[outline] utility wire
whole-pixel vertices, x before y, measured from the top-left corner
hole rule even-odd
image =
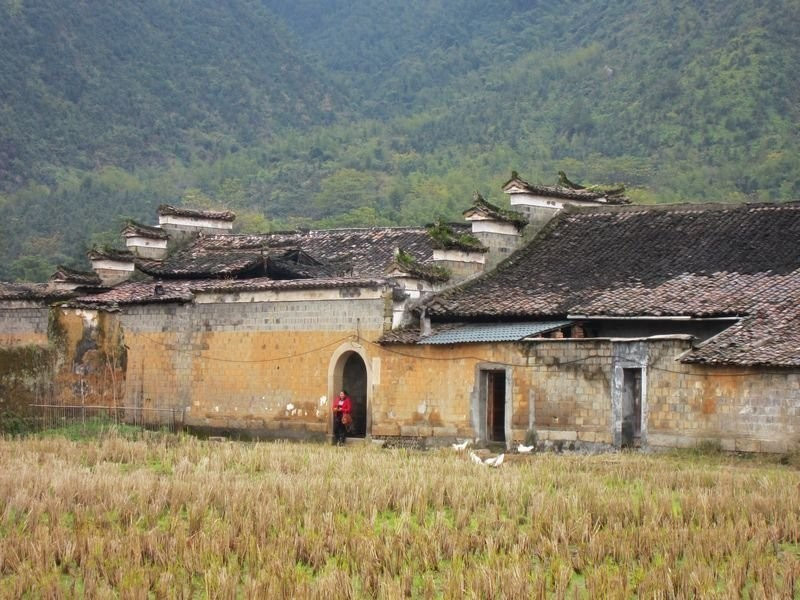
[[[174,344],[168,344],[152,338],[144,334],[138,334],[151,342],[181,354],[190,354],[203,360],[207,360],[216,362],[233,363],[250,364],[276,362],[296,358],[314,353],[320,351],[348,340],[352,340],[355,336],[351,335],[335,340],[327,344],[299,353],[263,359],[247,360],[230,359],[204,355],[200,352],[197,352],[190,349],[183,349],[179,348]]]
[[[617,357],[610,355],[593,354],[567,361],[561,361],[553,365],[542,365],[514,362],[509,362],[473,355],[437,357],[431,356],[424,356],[396,350],[361,337],[358,329],[356,333],[340,338],[329,343],[303,352],[264,359],[246,360],[210,356],[188,349],[182,349],[173,344],[168,344],[152,338],[144,334],[138,334],[153,343],[182,354],[191,354],[200,359],[215,362],[247,364],[254,364],[276,362],[297,358],[318,352],[346,341],[356,341],[371,346],[384,353],[420,360],[439,361],[448,362],[464,360],[470,360],[504,366],[544,371],[563,366],[581,363],[593,358],[608,359],[612,360]],[[640,368],[648,369],[691,377],[715,377],[721,375],[716,373],[689,372],[646,364]],[[728,377],[746,377],[756,375],[788,375],[787,371],[760,371],[746,371],[733,373],[727,372],[722,375]]]

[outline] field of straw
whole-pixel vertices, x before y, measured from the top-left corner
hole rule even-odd
[[[631,598],[800,598],[800,470],[774,461],[719,456],[610,454],[593,456],[535,455],[493,469],[472,463],[465,454],[447,450],[429,452],[279,443],[214,443],[176,436],[131,441],[115,435],[92,441],[70,441],[61,437],[0,441],[0,597],[335,598]]]

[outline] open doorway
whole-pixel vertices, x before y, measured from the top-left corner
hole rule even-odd
[[[368,420],[367,367],[362,357],[356,351],[347,351],[340,355],[336,361],[333,373],[333,397],[337,395],[340,390],[344,389],[351,399],[353,423],[347,437],[366,437],[368,429]]]
[[[622,447],[638,447],[641,442],[642,420],[642,368],[623,368],[622,421],[621,443]]]
[[[486,433],[487,441],[496,442],[505,442],[505,417],[506,395],[506,374],[504,370],[485,371],[486,381]]]

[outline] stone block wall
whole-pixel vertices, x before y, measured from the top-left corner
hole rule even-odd
[[[724,368],[682,364],[677,359],[691,347],[689,339],[669,339],[626,342],[588,339],[584,340],[542,340],[526,344],[476,344],[445,346],[387,346],[381,354],[383,380],[374,405],[373,434],[380,436],[401,435],[475,437],[478,431],[477,414],[478,376],[479,367],[506,367],[511,381],[509,426],[505,434],[509,444],[524,440],[527,429],[534,426],[541,441],[568,442],[591,445],[619,445],[622,415],[614,391],[623,368],[642,367],[644,371],[642,443],[652,447],[689,447],[712,439],[728,450],[760,452],[786,452],[800,446],[800,371],[756,368]],[[411,360],[406,354],[420,357]]]
[[[341,345],[358,338],[375,340],[383,333],[387,315],[391,319],[391,303],[382,297],[344,298],[337,300],[211,303],[129,307],[121,318],[128,354],[126,402],[136,406],[184,409],[186,425],[208,430],[245,431],[251,434],[281,437],[311,437],[325,435],[329,425],[329,373],[333,354]]]
[[[677,447],[690,447],[705,441],[719,442],[724,450],[754,452],[784,452],[800,447],[800,371],[774,368],[716,367],[683,364],[674,360],[687,345],[663,343],[651,346],[648,393],[649,415],[648,443],[652,446]]]
[[[5,301],[0,304],[0,347],[5,347],[29,345],[46,345],[48,341],[49,306],[45,303],[34,301]]]
[[[486,263],[484,269],[488,271],[494,268],[500,262],[509,256],[520,246],[522,239],[522,235],[513,235],[489,232],[477,232],[472,234],[485,246],[490,250],[486,254]]]
[[[535,426],[541,440],[581,441],[592,443],[610,443],[610,397],[608,379],[610,364],[610,343],[552,342],[529,344],[470,344],[447,346],[387,346],[380,352],[382,379],[373,410],[373,434],[378,436],[409,435],[473,438],[479,433],[480,370],[506,369],[508,389],[506,440],[509,445],[524,440],[527,430]],[[410,360],[408,354],[420,357]]]
[[[528,347],[531,365],[527,372],[535,405],[535,427],[541,441],[577,441],[595,444],[610,444],[613,440],[611,428],[611,399],[612,343],[606,340],[585,340],[579,341],[554,340],[533,342]]]
[[[382,346],[376,343],[391,318],[391,295],[385,291],[353,296],[343,291],[338,299],[328,295],[305,301],[207,298],[198,304],[159,304],[125,307],[121,314],[62,309],[50,329],[54,339],[47,345],[47,310],[26,306],[16,307],[24,317],[12,317],[8,306],[1,315],[4,334],[15,341],[3,343],[0,402],[12,396],[31,399],[44,392],[63,402],[110,403],[185,411],[185,423],[201,429],[248,432],[273,437],[323,437],[330,428],[330,398],[343,357],[355,351],[364,359],[368,375],[368,436],[448,440],[485,435],[485,395],[481,389],[482,371],[506,372],[505,438],[509,446],[524,440],[527,430],[535,428],[541,441],[617,446],[620,432],[620,377],[625,368],[642,368],[642,443],[654,447],[682,447],[716,439],[727,450],[785,452],[800,444],[800,370],[684,365],[677,359],[691,347],[690,339],[607,340],[540,340],[524,343]],[[12,352],[33,351],[24,361]],[[20,345],[25,338],[46,343],[35,344]]]

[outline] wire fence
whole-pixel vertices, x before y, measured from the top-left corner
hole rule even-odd
[[[148,430],[162,430],[174,433],[182,430],[184,423],[184,410],[179,408],[152,408],[121,406],[100,406],[45,404],[30,404],[32,426],[39,431],[70,427],[92,428],[123,425]]]

